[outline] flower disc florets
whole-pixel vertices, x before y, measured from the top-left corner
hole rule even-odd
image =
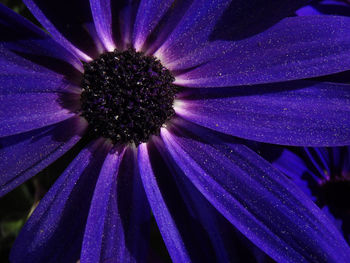
[[[169,70],[162,66],[159,60],[151,56],[146,56],[141,52],[137,52],[132,49],[124,51],[118,51],[108,52],[103,54],[98,58],[89,63],[84,64],[84,73],[81,85],[82,89],[81,100],[81,114],[88,122],[90,127],[97,135],[111,139],[113,143],[134,143],[137,145],[148,140],[151,135],[158,134],[162,125],[174,115],[173,103],[177,90],[176,86],[171,83],[175,80]]]

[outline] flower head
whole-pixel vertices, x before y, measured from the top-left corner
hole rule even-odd
[[[81,114],[88,122],[91,128],[97,136],[102,136],[111,140],[115,144],[135,143],[136,145],[149,140],[151,135],[159,135],[160,129],[174,114],[173,104],[177,89],[172,83],[175,79],[167,69],[163,67],[161,63],[153,57],[144,55],[132,49],[120,52],[116,50],[112,52],[105,53],[100,57],[92,62],[85,64],[81,87],[82,85],[81,102]]]
[[[80,147],[80,151],[42,200],[21,231],[10,256],[12,262],[119,262],[145,262],[148,252],[147,240],[152,212],[170,256],[174,262],[230,262],[236,260],[246,261],[239,248],[244,247],[252,258],[258,253],[280,262],[349,262],[350,249],[336,228],[317,206],[285,176],[247,146],[246,139],[277,144],[301,146],[338,146],[350,143],[350,86],[345,84],[325,83],[304,79],[342,72],[350,68],[350,19],[345,17],[288,17],[303,5],[305,1],[194,1],[148,0],[140,1],[86,0],[25,0],[27,7],[51,35],[47,34],[4,7],[0,6],[0,66],[1,70],[0,81],[0,194],[5,194],[59,158],[73,147]]]
[[[350,206],[348,201],[350,190],[350,154],[349,147],[337,147],[333,148],[310,148],[296,149],[295,152],[284,150],[283,154],[274,162],[274,165],[281,170],[288,176],[307,194],[312,198],[317,205],[321,207],[324,211],[336,224],[341,231],[348,242],[350,241]]]

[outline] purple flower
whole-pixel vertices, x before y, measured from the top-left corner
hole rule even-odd
[[[303,7],[296,11],[296,14],[300,16],[315,15],[323,15],[321,14],[330,15],[335,15],[350,16],[350,1],[346,0],[315,0],[317,1],[313,1],[308,5]]]
[[[350,262],[350,249],[333,223],[313,202],[282,173],[248,147],[246,139],[275,144],[302,146],[337,146],[350,144],[350,86],[345,84],[325,83],[307,79],[350,70],[350,19],[345,17],[289,17],[306,1],[188,1],[148,0],[136,1],[80,0],[25,0],[26,5],[51,35],[47,34],[4,7],[0,6],[0,93],[0,194],[4,195],[58,159],[75,145],[82,149],[42,200],[21,231],[10,256],[12,262],[117,262],[142,262],[147,260],[149,227],[152,213],[173,262],[217,262],[249,261],[240,257],[245,248],[253,254],[257,248],[278,262]]]
[[[284,150],[282,155],[274,162],[274,165],[292,179],[304,192],[310,196],[315,203],[332,219],[343,234],[348,243],[350,242],[350,206],[349,202],[350,184],[350,147],[335,147],[333,148],[305,148],[295,149],[294,151]]]

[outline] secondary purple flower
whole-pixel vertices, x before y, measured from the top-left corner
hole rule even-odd
[[[323,1],[317,0],[319,1],[313,1],[308,5],[303,7],[296,11],[296,14],[300,16],[315,15],[337,15],[350,16],[350,1],[344,0],[321,0]]]
[[[278,168],[293,180],[304,192],[310,196],[317,205],[321,207],[326,214],[331,218],[342,232],[347,241],[350,242],[350,205],[349,201],[350,187],[350,147],[335,147],[333,148],[305,148],[295,149],[295,152],[284,150],[282,155],[274,162],[274,166]]]
[[[77,262],[141,262],[147,260],[147,237],[151,210],[172,260],[176,262],[231,262],[240,254],[235,228],[270,257],[280,262],[350,262],[350,249],[336,228],[315,204],[282,174],[246,146],[241,138],[277,144],[308,146],[333,146],[350,144],[350,85],[300,80],[344,71],[350,69],[350,19],[345,17],[298,17],[282,19],[299,8],[305,1],[209,1],[205,0],[191,1],[145,0],[139,1],[81,0],[25,0],[27,6],[54,39],[4,7],[0,7],[0,92],[0,172],[0,194],[5,194],[56,160],[76,144],[83,148],[43,199],[20,233],[11,254],[11,262]]]

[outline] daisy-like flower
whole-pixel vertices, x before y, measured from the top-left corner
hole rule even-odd
[[[350,144],[350,86],[300,80],[344,71],[350,69],[350,19],[345,17],[300,17],[286,18],[303,5],[305,1],[214,1],[202,0],[188,1],[154,0],[129,1],[97,0],[25,0],[26,5],[51,35],[47,34],[4,7],[0,7],[0,92],[0,194],[4,195],[59,158],[76,144],[82,149],[41,201],[21,231],[10,256],[11,262],[110,262],[143,262],[147,260],[147,237],[152,213],[173,262],[239,262],[241,237],[236,238],[236,230],[267,255],[279,262],[350,262],[350,249],[341,234],[326,215],[284,175],[246,145],[246,139],[277,144],[304,146],[333,146]]]
[[[305,148],[295,149],[294,151],[284,150],[282,154],[274,163],[274,165],[292,179],[305,193],[309,195],[318,206],[332,219],[343,234],[348,243],[350,242],[350,204],[349,200],[350,190],[350,147],[335,147],[333,148]]]

